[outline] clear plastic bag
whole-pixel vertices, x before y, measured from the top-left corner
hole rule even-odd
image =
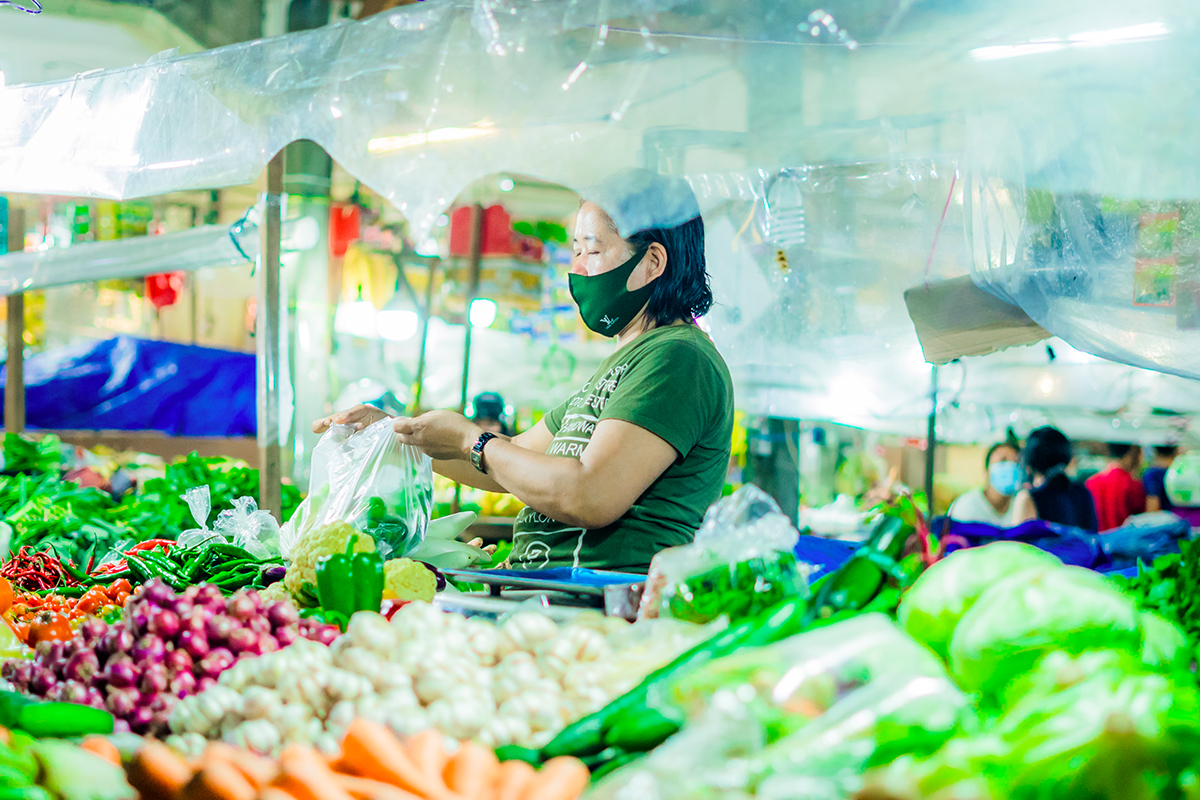
[[[199,528],[183,531],[175,542],[180,547],[197,547],[212,541],[225,541],[241,547],[261,560],[280,556],[280,525],[268,511],[258,509],[256,501],[251,497],[236,498],[233,502],[234,508],[221,511],[211,530],[206,523],[211,513],[211,495],[210,488],[206,485],[189,489],[183,496]]]
[[[770,497],[758,487],[749,484],[710,507],[692,545],[662,551],[653,561],[648,578],[649,596],[642,604],[643,617],[664,616],[702,624],[725,615],[732,621],[753,615],[788,596],[808,593],[805,567],[796,563],[794,551],[800,535]]]
[[[417,449],[400,443],[392,428],[392,419],[384,419],[358,432],[351,426],[333,425],[322,437],[313,451],[309,493],[290,520],[280,530],[280,542],[283,555],[289,556],[301,540],[331,524],[346,523],[370,535],[384,558],[401,557],[424,541],[432,509],[432,461]]]

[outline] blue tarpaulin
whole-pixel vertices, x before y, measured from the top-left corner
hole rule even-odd
[[[27,421],[30,428],[65,430],[151,430],[177,436],[254,436],[256,432],[255,389],[255,355],[123,336],[103,341],[90,341],[35,355],[25,361]],[[7,368],[0,370],[0,383],[7,380]]]

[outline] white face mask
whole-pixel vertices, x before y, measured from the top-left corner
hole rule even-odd
[[[1020,467],[1017,463],[1009,461],[995,462],[989,468],[989,481],[992,488],[1001,495],[1008,497],[1015,495],[1024,481],[1024,474]]]

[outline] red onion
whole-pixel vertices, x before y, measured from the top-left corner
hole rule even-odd
[[[134,733],[147,733],[153,721],[153,713],[147,706],[137,706],[129,715],[123,715],[128,722],[131,729]]]
[[[266,615],[273,628],[278,628],[287,627],[298,623],[299,619],[299,615],[295,606],[288,602],[284,601],[277,601],[270,604],[266,610]]]
[[[59,682],[50,687],[44,696],[45,699],[53,702],[64,702],[63,697],[66,685],[65,682]]]
[[[237,621],[223,614],[216,614],[209,619],[206,625],[206,632],[211,644],[217,644],[224,643],[232,633],[240,627]]]
[[[194,601],[199,593],[201,588],[197,585],[192,585],[187,588],[179,597]]]
[[[129,657],[122,654],[110,659],[105,669],[105,679],[111,687],[119,689],[135,686],[140,679],[140,673],[133,664]]]
[[[258,639],[259,649],[260,654],[277,651],[280,647],[278,640],[270,634],[261,634]]]
[[[30,680],[30,687],[34,695],[45,696],[57,682],[53,671],[45,667],[37,667]]]
[[[256,614],[248,620],[247,625],[249,629],[259,634],[269,634],[273,630],[270,622],[264,614]]]
[[[161,664],[154,664],[145,669],[138,687],[144,696],[149,696],[166,691],[170,683],[165,667]]]
[[[225,607],[225,599],[223,594],[219,588],[211,584],[202,584],[198,587],[196,596],[192,599],[197,606],[204,606],[215,611],[224,611]]]
[[[190,630],[186,630],[180,634],[179,641],[179,646],[195,659],[200,659],[209,653],[210,649],[209,641],[206,635],[200,632]]]
[[[248,628],[239,628],[230,635],[228,641],[229,650],[236,654],[258,655],[259,649],[258,634]]]
[[[128,722],[118,717],[114,722],[114,733],[131,733],[132,731]]]
[[[150,615],[148,625],[149,632],[165,640],[173,639],[179,633],[181,626],[180,617],[172,610],[162,609]]]
[[[81,650],[71,657],[66,663],[64,670],[64,675],[67,679],[80,682],[84,684],[89,683],[100,667],[99,660],[96,654],[90,650]]]
[[[147,631],[152,605],[139,600],[126,606],[123,617],[127,627],[134,636],[140,636]]]
[[[85,703],[88,695],[87,691],[87,687],[84,682],[73,680],[69,680],[58,685],[55,689],[60,689],[59,695],[59,699],[64,702],[80,704]]]
[[[331,645],[337,639],[340,634],[339,629],[335,626],[322,626],[313,636],[307,637],[312,640],[324,645]]]
[[[132,650],[135,640],[131,632],[122,624],[118,624],[109,627],[108,631],[103,635],[97,647],[102,655],[110,656],[121,653],[127,653]]]
[[[16,660],[7,660],[0,669],[0,677],[6,680],[13,681],[18,673],[18,665],[23,662]]]
[[[205,676],[197,679],[195,689],[195,693],[199,694],[218,685],[217,679]]]
[[[259,610],[256,603],[252,601],[250,595],[246,593],[239,592],[239,593],[230,598],[226,604],[226,610],[229,616],[244,622],[257,615]]]
[[[172,649],[167,652],[163,662],[169,673],[190,672],[194,665],[194,659],[186,650],[180,649]]]
[[[281,627],[274,632],[274,638],[280,647],[288,647],[301,637],[295,627]]]
[[[105,709],[105,698],[103,692],[96,687],[92,686],[87,688],[83,703],[92,707],[100,709]]]
[[[207,620],[211,618],[212,614],[208,609],[199,608],[187,617],[182,617],[181,628],[181,632],[193,631],[207,637],[206,630],[206,626]]]
[[[180,672],[173,677],[169,688],[172,693],[181,698],[186,697],[196,692],[197,682],[194,676],[189,672]]]
[[[90,645],[98,641],[108,632],[109,626],[102,620],[90,616],[79,628],[78,634],[84,642]]]
[[[86,643],[80,637],[76,636],[63,642],[62,659],[69,659],[79,652],[85,649],[89,649]]]
[[[169,716],[179,699],[171,694],[158,694],[152,698],[148,705],[152,712],[159,714],[161,713]]]
[[[54,640],[42,640],[37,645],[35,649],[35,657],[38,664],[42,666],[51,666],[55,663],[61,661],[63,656],[64,646],[62,641]]]
[[[146,662],[157,663],[161,661],[165,655],[165,645],[162,639],[152,634],[147,634],[139,639],[131,652],[133,659],[140,665]]]
[[[175,600],[170,609],[172,611],[179,616],[181,620],[185,619],[192,615],[196,609],[195,603],[191,600],[181,596]]]
[[[223,671],[233,665],[236,659],[231,651],[223,647],[219,647],[214,649],[200,661],[199,666],[205,677],[210,677],[214,679]]]
[[[167,607],[174,601],[176,596],[173,590],[164,582],[161,579],[155,578],[150,581],[142,585],[139,595],[139,599],[143,599],[154,605],[162,607]]]

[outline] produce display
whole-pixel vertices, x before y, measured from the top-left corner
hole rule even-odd
[[[338,629],[300,618],[295,606],[281,601],[266,605],[256,591],[243,591],[228,598],[214,585],[199,585],[178,594],[158,579],[144,584],[125,607],[121,620],[110,625],[94,617],[84,622],[73,636],[67,627],[60,636],[39,640],[33,660],[11,659],[5,663],[0,674],[18,690],[36,696],[109,710],[119,721],[118,725],[136,733],[165,734],[171,713],[179,699],[214,686],[219,675],[240,661],[285,647],[303,637],[329,645],[337,635]]]
[[[549,742],[566,724],[605,705],[701,636],[699,629],[664,622],[653,627],[653,635],[612,618],[588,615],[562,627],[540,613],[522,611],[500,625],[441,612],[424,603],[409,603],[387,621],[380,614],[355,613],[345,635],[328,647],[304,642],[237,664],[219,676],[216,686],[180,702],[169,720],[175,735],[166,741],[184,752],[199,753],[205,739],[220,739],[269,755],[289,744],[310,744],[331,753],[348,725],[356,718],[372,718],[405,735],[431,726],[448,736],[492,746],[515,744],[533,747]]]
[[[120,765],[110,761],[116,749],[103,738],[85,740],[81,746],[57,739],[37,739],[25,733],[3,729],[0,733],[0,791],[5,797],[23,800],[132,800],[137,796],[126,780]]]
[[[162,745],[149,744],[135,755],[126,768],[129,781],[145,797],[171,799],[210,798],[346,800],[354,798],[445,800],[484,798],[488,800],[575,800],[589,784],[589,769],[576,759],[560,758],[536,770],[521,762],[500,763],[491,749],[467,741],[447,747],[446,737],[428,729],[401,740],[385,726],[360,718],[350,724],[336,752],[327,757],[304,745],[289,745],[275,758],[268,758],[220,743],[209,743],[197,760],[189,763]]]

